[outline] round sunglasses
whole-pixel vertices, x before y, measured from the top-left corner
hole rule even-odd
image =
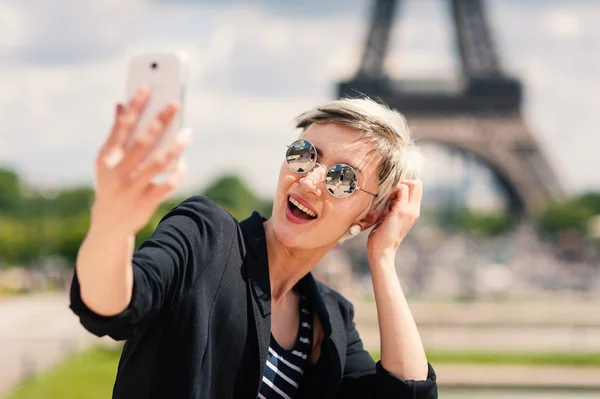
[[[378,194],[367,191],[359,187],[357,174],[353,167],[347,164],[341,163],[336,164],[329,168],[324,165],[317,162],[317,151],[315,146],[307,140],[297,140],[288,146],[286,153],[286,162],[290,169],[297,173],[306,174],[318,166],[323,166],[327,171],[325,175],[325,186],[328,192],[335,197],[340,198],[346,198],[358,190],[365,192],[377,198]]]

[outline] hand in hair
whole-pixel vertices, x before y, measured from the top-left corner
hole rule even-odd
[[[387,206],[376,225],[369,235],[367,245],[369,255],[385,256],[389,256],[393,258],[400,245],[420,215],[420,209],[423,191],[422,182],[419,180],[402,180],[399,185],[392,193],[389,198]]]

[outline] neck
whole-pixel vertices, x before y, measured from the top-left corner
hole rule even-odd
[[[271,300],[274,302],[281,302],[297,283],[313,269],[325,255],[335,244],[325,247],[314,249],[307,249],[289,248],[280,243],[276,238],[269,219],[264,223],[269,267],[269,272],[271,291]]]

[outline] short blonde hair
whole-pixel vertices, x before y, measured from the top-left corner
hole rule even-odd
[[[403,179],[414,179],[419,178],[422,167],[422,156],[412,137],[411,132],[404,116],[399,112],[368,98],[361,98],[357,99],[342,99],[319,105],[308,111],[303,113],[296,118],[296,127],[304,131],[313,124],[337,123],[354,129],[358,132],[360,140],[375,144],[375,154],[379,159],[378,172],[378,181],[379,187],[378,194],[373,203],[371,209],[380,212],[390,195]]]

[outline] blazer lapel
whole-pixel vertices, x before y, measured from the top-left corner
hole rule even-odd
[[[332,331],[330,320],[329,313],[325,304],[323,298],[318,289],[316,281],[311,273],[309,273],[298,282],[298,286],[301,292],[308,296],[319,319],[324,332],[324,338],[327,338],[331,335]]]
[[[266,244],[263,224],[264,220],[262,216],[255,211],[251,217],[240,223],[245,233],[244,235],[246,244],[247,254],[245,261],[245,267],[248,278],[247,284],[251,294],[251,299],[257,337],[258,341],[259,355],[257,360],[258,364],[255,364],[259,371],[259,385],[261,380],[266,362],[270,341],[271,319],[271,306],[270,285]]]
[[[299,283],[301,289],[311,300],[322,327],[324,335],[320,350],[320,355],[316,365],[306,373],[298,394],[298,398],[329,398],[336,393],[332,391],[336,386],[343,373],[343,365],[345,358],[345,341],[343,337],[344,332],[338,331],[344,325],[339,323],[339,310],[336,311],[337,301],[329,295],[322,295],[313,276],[310,272]],[[335,332],[331,325],[336,325]]]

